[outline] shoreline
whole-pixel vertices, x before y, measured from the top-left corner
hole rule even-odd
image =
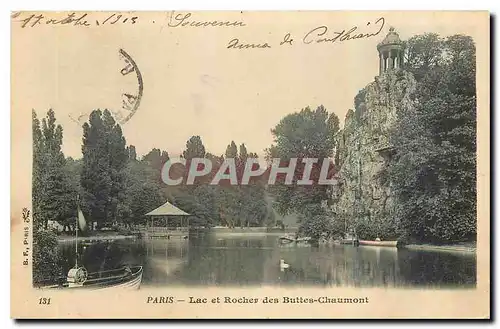
[[[208,232],[208,234],[218,235],[237,236],[278,236],[278,237],[284,234],[285,233],[279,232],[222,232],[218,231],[216,232]]]
[[[413,251],[428,251],[451,252],[473,254],[477,253],[476,243],[467,243],[465,244],[433,245],[434,244],[410,244],[401,246],[395,249],[405,249]],[[213,230],[207,230],[206,233],[211,233],[217,235],[242,236],[263,236],[267,235],[272,236],[278,236],[289,233],[287,232],[280,232],[274,231],[267,232],[260,228],[246,229],[235,228],[229,229],[224,229],[220,228]],[[77,241],[82,242],[123,240],[128,239],[137,239],[138,235],[112,234],[98,234],[100,235],[88,236],[79,236]],[[58,236],[57,241],[62,243],[75,241],[75,236],[65,235],[63,236]],[[329,245],[332,243],[324,243],[321,245]],[[380,246],[378,247],[391,248],[386,246]]]
[[[59,236],[57,240],[59,241],[57,242],[73,242],[76,240],[80,242],[93,241],[105,241],[116,240],[133,239],[138,237],[134,235],[96,235],[94,236],[85,236],[87,237],[79,236],[77,239],[73,236]]]
[[[402,250],[417,251],[440,252],[464,253],[467,254],[477,254],[477,248],[475,242],[466,242],[468,243],[446,244],[441,245],[433,244],[424,244],[426,243],[418,244],[414,243],[405,245],[387,245],[365,244],[360,244],[355,247],[364,248],[389,248],[395,250]],[[320,243],[320,245],[333,246],[350,246],[354,244],[350,243],[342,243],[338,241],[332,241]],[[388,242],[397,242],[395,241],[385,241]]]
[[[214,227],[200,230],[209,233],[214,233],[221,234],[219,233],[244,234],[253,234],[257,233],[262,234],[280,234],[295,233],[299,228],[292,227],[283,229],[274,227],[270,228],[260,226],[262,227],[242,227],[244,228],[238,227],[231,228],[225,227]]]
[[[403,246],[404,249],[412,250],[433,251],[440,251],[453,252],[466,253],[475,254],[477,251],[476,243],[468,245],[455,244],[449,245],[442,245],[420,244],[411,244]]]

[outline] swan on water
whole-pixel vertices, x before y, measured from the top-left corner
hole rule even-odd
[[[285,262],[282,258],[280,261],[280,269],[283,270],[287,268],[289,268],[289,264],[285,263]]]

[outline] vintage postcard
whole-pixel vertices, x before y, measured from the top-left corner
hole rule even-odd
[[[11,69],[11,316],[15,318],[147,319],[258,318],[461,318],[486,319],[490,317],[489,75],[490,25],[488,12],[329,12],[325,11],[293,12],[195,11],[143,12],[25,12],[12,12]]]

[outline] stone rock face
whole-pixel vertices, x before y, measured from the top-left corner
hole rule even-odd
[[[394,226],[391,222],[391,216],[394,205],[390,185],[390,180],[385,173],[385,169],[389,163],[395,151],[390,144],[390,132],[398,117],[398,112],[403,108],[412,106],[412,95],[415,90],[416,82],[411,74],[403,70],[393,70],[385,73],[378,77],[359,92],[355,99],[355,110],[349,110],[345,118],[344,129],[340,131],[337,137],[337,152],[336,165],[339,170],[337,174],[337,184],[332,190],[332,198],[329,202],[337,220],[343,221],[347,229],[355,229],[360,239],[371,239],[377,237],[384,239],[395,237]]]

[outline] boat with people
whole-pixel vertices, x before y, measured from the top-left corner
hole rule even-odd
[[[132,290],[139,289],[142,281],[143,271],[143,266],[129,266],[127,265],[114,269],[89,273],[86,268],[78,265],[78,233],[79,227],[83,230],[86,226],[86,220],[78,204],[78,216],[75,224],[75,266],[69,270],[66,277],[59,278],[58,284],[42,287],[40,288],[59,289],[87,289],[91,290],[110,289],[123,289]]]
[[[311,237],[298,237],[294,235],[282,235],[284,236],[280,236],[279,239],[280,243],[284,244],[295,243],[311,243],[312,239]]]
[[[344,245],[348,245],[359,246],[359,240],[356,238],[344,238],[346,239],[342,239],[338,240],[338,244]]]
[[[283,235],[285,236],[280,236],[279,239],[280,243],[285,244],[295,242],[296,240],[295,236],[289,235]]]
[[[338,239],[334,241],[335,244],[346,245],[359,246],[359,240],[354,230],[348,231],[346,227],[346,233]]]

